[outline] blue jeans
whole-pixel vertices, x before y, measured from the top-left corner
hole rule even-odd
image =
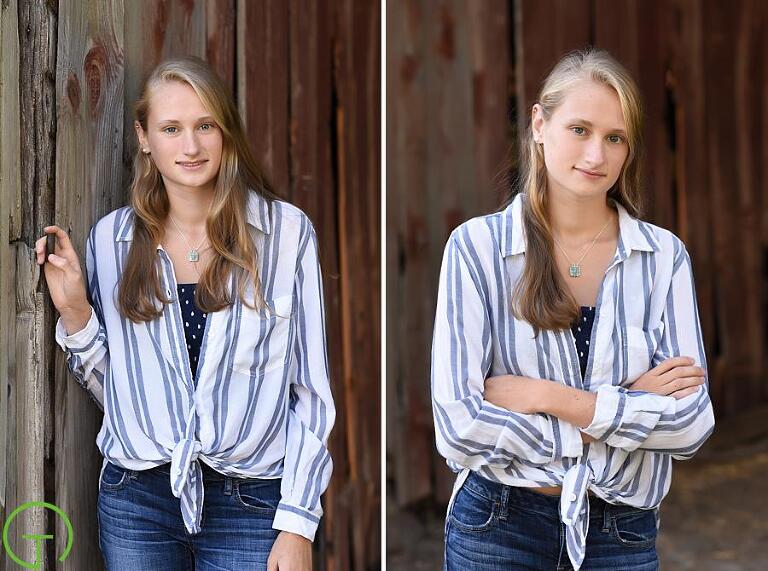
[[[572,569],[566,550],[564,525],[559,518],[559,496],[550,496],[528,490],[496,483],[471,472],[456,496],[446,523],[445,547],[446,569],[466,571],[479,570],[487,571],[508,570],[553,571]],[[656,571],[659,567],[655,544],[657,532],[657,510],[644,510],[627,506],[611,505],[598,498],[590,496],[590,519],[583,570],[626,571]]]
[[[100,545],[107,571],[252,570],[265,570],[268,556],[278,533],[272,526],[280,496],[280,479],[250,479],[226,477],[203,464],[204,498],[201,533],[190,535],[185,529],[180,510],[180,500],[173,495],[170,487],[169,464],[143,471],[126,470],[110,463],[103,470],[98,499],[98,516]]]

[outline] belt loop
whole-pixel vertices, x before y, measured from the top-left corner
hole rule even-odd
[[[224,494],[228,496],[232,495],[233,485],[233,478],[229,476],[225,476],[224,483]]]
[[[604,502],[603,507],[603,515],[604,513],[602,531],[606,533],[611,530],[611,525],[612,513],[611,506],[608,502]]]
[[[503,485],[501,493],[500,505],[499,512],[499,520],[507,520],[508,508],[509,494],[510,486],[506,485]]]

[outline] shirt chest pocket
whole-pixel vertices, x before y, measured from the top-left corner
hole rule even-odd
[[[625,342],[626,367],[627,373],[626,378],[622,380],[622,385],[626,386],[631,383],[654,367],[654,357],[661,342],[664,331],[664,324],[662,321],[656,328],[649,331],[644,330],[642,327],[631,326],[627,326],[627,336]]]
[[[232,369],[243,373],[260,375],[269,371],[283,366],[288,358],[288,348],[293,300],[293,296],[290,294],[265,301],[269,308],[253,309],[243,306],[234,357],[231,365]]]

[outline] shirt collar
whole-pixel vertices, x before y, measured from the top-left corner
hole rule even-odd
[[[247,212],[247,223],[265,234],[269,234],[271,230],[270,207],[269,201],[255,191],[250,190],[248,193]],[[115,240],[116,242],[127,241],[132,241],[132,237],[134,224],[134,213],[132,208],[128,208],[119,227]]]
[[[619,249],[626,258],[631,250],[656,252],[660,249],[657,241],[647,224],[631,216],[621,204],[612,200],[612,204],[616,207],[619,215]],[[502,217],[501,227],[502,233],[500,244],[503,257],[524,253],[526,248],[522,219],[522,209],[524,197],[523,193],[518,193],[514,199],[501,213]]]

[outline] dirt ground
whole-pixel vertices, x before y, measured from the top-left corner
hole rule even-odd
[[[675,462],[672,487],[661,508],[661,528],[658,545],[662,571],[768,571],[768,434],[768,410],[717,430],[707,447],[693,461]],[[387,544],[387,569],[395,571],[437,571],[441,568],[443,541],[444,506],[420,506],[419,511],[397,511],[391,504],[388,508]]]

